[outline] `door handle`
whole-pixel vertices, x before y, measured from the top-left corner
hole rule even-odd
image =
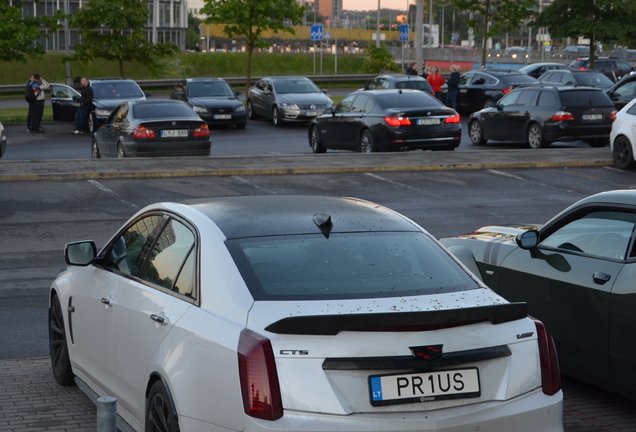
[[[110,306],[111,305],[111,301],[110,300],[106,298],[102,298],[101,301],[101,302],[107,306]]]
[[[602,285],[606,283],[611,279],[611,275],[601,272],[595,272],[593,275],[593,281],[597,284]]]
[[[160,316],[156,314],[151,314],[150,317],[152,320],[158,323],[163,325],[167,325],[168,323],[168,319],[165,317]]]

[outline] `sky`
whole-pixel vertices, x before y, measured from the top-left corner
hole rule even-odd
[[[377,10],[378,2],[377,0],[343,0],[343,10],[360,10],[364,11],[371,10]],[[390,9],[399,9],[407,10],[407,0],[380,0],[380,7]]]

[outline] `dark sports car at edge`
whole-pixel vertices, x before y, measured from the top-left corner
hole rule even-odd
[[[364,152],[389,151],[403,151],[415,149],[452,150],[459,146],[461,139],[461,128],[460,117],[458,113],[427,93],[418,90],[400,89],[385,89],[354,92],[346,97],[334,108],[330,108],[311,122],[308,133],[309,143],[314,153],[323,153],[328,149],[340,149]]]
[[[509,301],[525,301],[528,305],[530,314],[545,323],[552,333],[557,349],[562,373],[621,394],[636,400],[636,286],[636,190],[615,190],[590,196],[568,207],[543,225],[526,225],[488,226],[465,235],[442,239],[442,243],[491,288]]]
[[[144,100],[124,102],[114,109],[104,125],[93,134],[92,143],[92,158],[98,158],[104,156],[116,156],[121,158],[131,156],[209,156],[211,145],[210,134],[208,126],[186,103],[180,101],[167,99],[165,100]]]

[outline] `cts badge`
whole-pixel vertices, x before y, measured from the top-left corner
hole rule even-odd
[[[280,350],[280,355],[308,355],[308,350]]]

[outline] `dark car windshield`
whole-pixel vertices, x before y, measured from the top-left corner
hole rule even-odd
[[[228,248],[254,298],[258,300],[334,299],[392,297],[423,295],[467,290],[477,288],[477,284],[430,239],[424,234],[411,232],[410,233],[342,233],[332,234],[328,237],[321,235],[301,235],[278,237],[247,238],[227,241]]]
[[[418,92],[392,92],[390,93],[376,95],[381,104],[384,108],[410,108],[433,107],[445,106],[440,101],[431,96],[426,93]]]
[[[587,72],[583,73],[579,73],[573,72],[574,75],[577,81],[578,85],[597,86],[612,86],[614,83],[606,76],[602,73],[591,73]]]
[[[273,82],[277,93],[323,93],[312,81],[308,80],[277,80]]]
[[[223,82],[192,82],[188,87],[188,97],[201,97],[230,96],[234,96],[234,92],[232,90],[229,85]]]
[[[605,93],[601,91],[587,90],[582,90],[578,91],[565,91],[561,92],[561,99],[564,106],[613,106],[613,103]]]
[[[588,61],[586,60],[577,59],[577,60],[572,61],[569,66],[569,68],[576,69],[578,69],[583,68],[587,66]]]
[[[121,82],[91,82],[91,87],[92,87],[95,99],[131,99],[144,97],[144,94],[136,83],[123,81]]]
[[[537,83],[536,79],[526,74],[519,73],[517,74],[511,74],[499,76],[498,78],[503,81],[507,83],[522,84],[532,84]]]
[[[172,118],[170,117],[179,118],[198,118],[197,114],[187,105],[183,103],[151,103],[153,104],[134,105],[133,110],[134,117],[137,119]]]
[[[424,91],[433,91],[430,85],[427,81],[421,80],[407,80],[405,81],[401,81],[396,83],[396,88],[403,89],[414,89]]]

